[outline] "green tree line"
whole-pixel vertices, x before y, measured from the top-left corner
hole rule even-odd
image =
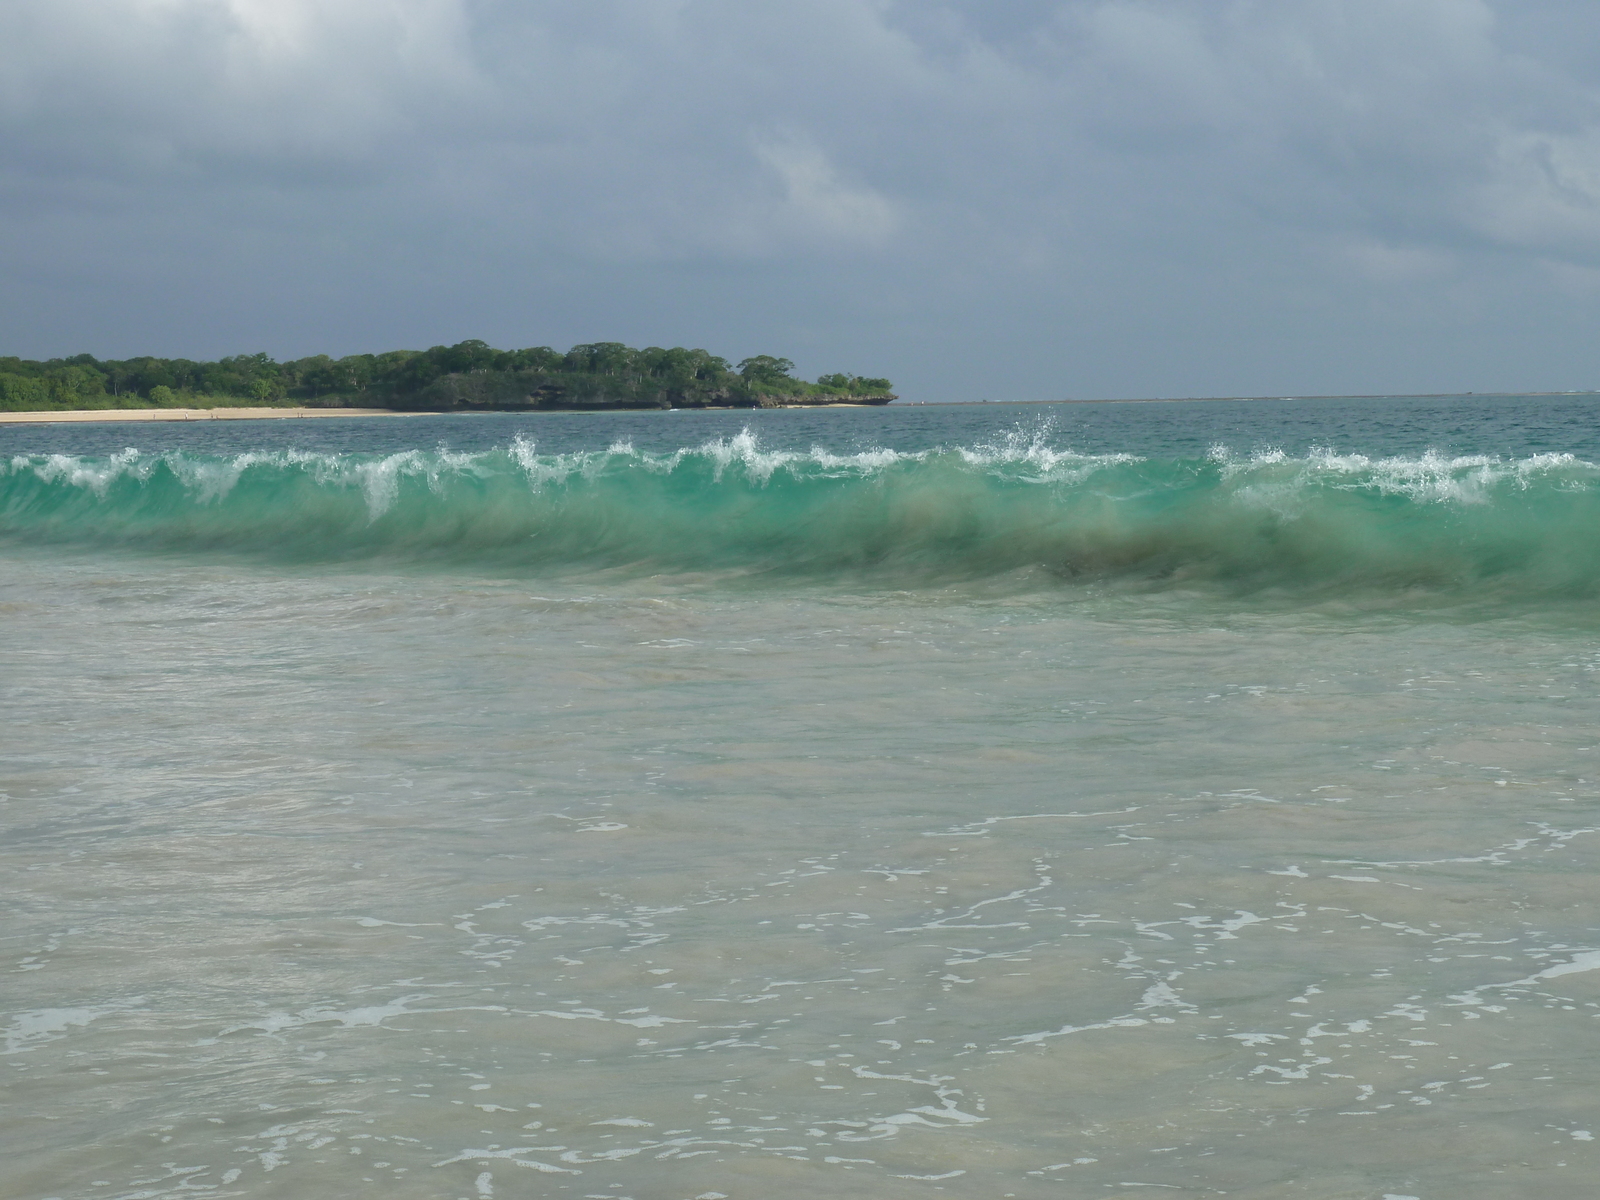
[[[758,354],[735,364],[701,349],[631,348],[619,343],[586,343],[561,352],[545,347],[501,351],[475,339],[454,345],[332,358],[324,354],[281,363],[264,354],[233,356],[210,362],[150,357],[103,361],[87,354],[43,361],[0,356],[0,411],[36,411],[130,407],[290,406],[383,407],[407,410],[757,406],[788,401],[885,403],[893,398],[889,379],[827,373],[813,383],[793,377],[794,364],[785,358]]]

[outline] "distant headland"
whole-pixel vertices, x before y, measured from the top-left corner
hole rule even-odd
[[[889,380],[838,373],[821,375],[814,383],[794,378],[792,361],[763,354],[733,364],[702,349],[631,348],[620,343],[580,344],[563,353],[547,347],[502,351],[474,339],[453,345],[333,358],[321,355],[281,363],[262,353],[207,362],[149,357],[102,361],[86,354],[42,361],[0,356],[0,413],[136,409],[300,408],[325,410],[356,409],[405,412],[586,411],[657,409],[765,408],[840,405],[884,405],[895,399]]]

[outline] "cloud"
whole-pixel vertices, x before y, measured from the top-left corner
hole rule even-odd
[[[15,352],[336,351],[473,336],[520,343],[608,337],[788,354],[808,366],[888,373],[931,396],[1102,394],[1563,385],[1592,378],[1600,364],[1573,336],[1600,302],[1580,281],[1600,266],[1600,41],[1586,41],[1587,8],[1555,0],[1061,0],[813,0],[756,6],[707,0],[18,0],[0,10],[0,310]],[[1550,319],[1530,335],[1529,305]]]
[[[802,140],[782,140],[760,144],[757,155],[782,183],[783,211],[797,227],[831,242],[879,244],[894,232],[898,222],[893,204],[872,188],[848,185],[839,178],[835,167],[818,147]]]
[[[1600,262],[1600,132],[1590,128],[1577,135],[1513,129],[1498,137],[1488,178],[1469,195],[1465,214],[1471,225],[1499,244],[1537,251],[1565,261]]]

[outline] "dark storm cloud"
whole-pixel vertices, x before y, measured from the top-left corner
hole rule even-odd
[[[825,0],[756,6],[720,0],[21,0],[0,10],[0,274],[6,353],[335,353],[481,336],[503,345],[607,338],[789,354],[812,372],[836,367],[894,375],[904,394],[928,398],[1594,386],[1600,365],[1589,330],[1600,308],[1600,54],[1587,9],[1566,0],[1391,0],[1007,0]]]

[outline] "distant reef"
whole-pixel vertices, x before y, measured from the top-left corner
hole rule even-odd
[[[333,358],[323,355],[280,363],[263,354],[230,357],[211,362],[146,357],[103,361],[86,354],[40,362],[0,356],[0,411],[52,411],[123,408],[276,406],[388,408],[400,411],[573,411],[887,404],[896,398],[887,379],[835,373],[822,375],[814,383],[794,378],[791,360],[760,354],[733,364],[702,349],[631,348],[619,343],[582,344],[563,353],[546,347],[504,351],[473,339],[455,345]]]

